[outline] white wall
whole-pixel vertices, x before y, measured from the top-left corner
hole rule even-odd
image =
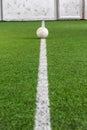
[[[85,0],[85,19],[87,19],[87,0]]]
[[[55,17],[54,0],[3,0],[3,19],[6,20],[30,20],[45,19],[55,19]]]
[[[33,20],[50,19],[54,20],[57,19],[82,19],[84,16],[86,20],[87,18],[87,0],[4,0],[0,0],[0,21],[1,19],[1,1],[4,3],[2,3],[3,5],[3,12],[2,10],[3,14],[3,20],[7,21],[11,21],[20,20],[18,21],[25,20]],[[84,12],[85,16],[83,15],[83,11],[82,9],[83,5],[83,1],[85,1],[85,7]]]
[[[59,8],[58,7],[59,11],[58,9],[59,14],[59,18],[62,19],[81,19],[82,17],[82,0],[59,0],[59,6],[58,4]]]

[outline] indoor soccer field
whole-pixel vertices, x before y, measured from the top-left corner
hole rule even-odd
[[[46,21],[46,26],[49,31],[49,35],[46,40],[47,50],[47,57],[48,75],[49,89],[50,109],[50,113],[51,119],[50,119],[52,130],[87,130],[87,21],[80,20],[82,21]],[[36,101],[37,88],[38,76],[39,59],[40,51],[40,39],[36,37],[36,32],[37,28],[41,25],[41,22],[35,22],[0,22],[0,130],[34,130],[35,121]]]

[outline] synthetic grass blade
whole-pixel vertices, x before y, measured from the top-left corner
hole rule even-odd
[[[87,21],[56,21],[54,22],[47,22],[47,25],[49,29],[50,33],[49,38],[47,41],[47,49],[48,55],[47,53],[48,59],[48,68],[49,86],[49,90],[51,109],[51,119],[52,129],[55,130],[86,130],[87,128]]]
[[[36,96],[37,76],[38,72],[39,54],[39,40],[36,38],[35,33],[37,26],[39,26],[39,23],[35,22],[0,22],[0,130],[33,130],[34,124],[35,106]]]

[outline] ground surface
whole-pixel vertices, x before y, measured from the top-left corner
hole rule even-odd
[[[87,130],[87,21],[49,21],[45,24],[49,30],[49,36],[47,39],[47,49],[48,69],[49,91],[50,102],[51,112],[51,122],[52,130]],[[1,22],[0,25],[0,130],[33,130],[34,126],[35,113],[36,105],[35,106],[36,98],[36,91],[38,76],[39,59],[40,45],[40,40],[36,38],[35,31],[40,26],[40,22]]]
[[[49,81],[49,90],[51,109],[51,121],[53,130],[87,130],[87,21],[58,21],[60,22],[56,22],[48,23],[48,27],[50,31],[49,39],[47,40],[48,64],[48,69],[49,75],[48,73]]]
[[[4,23],[0,23],[0,130],[32,130],[34,125],[34,120],[35,110],[36,104],[35,106],[36,96],[37,77],[38,73],[39,55],[40,43],[38,39],[36,39],[35,31],[38,26],[38,24],[37,23],[19,22],[13,23],[15,22],[6,22]]]

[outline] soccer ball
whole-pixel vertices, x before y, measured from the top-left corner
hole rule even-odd
[[[47,38],[48,34],[48,29],[45,27],[42,27],[38,28],[36,32],[37,36],[37,37],[42,38]]]

